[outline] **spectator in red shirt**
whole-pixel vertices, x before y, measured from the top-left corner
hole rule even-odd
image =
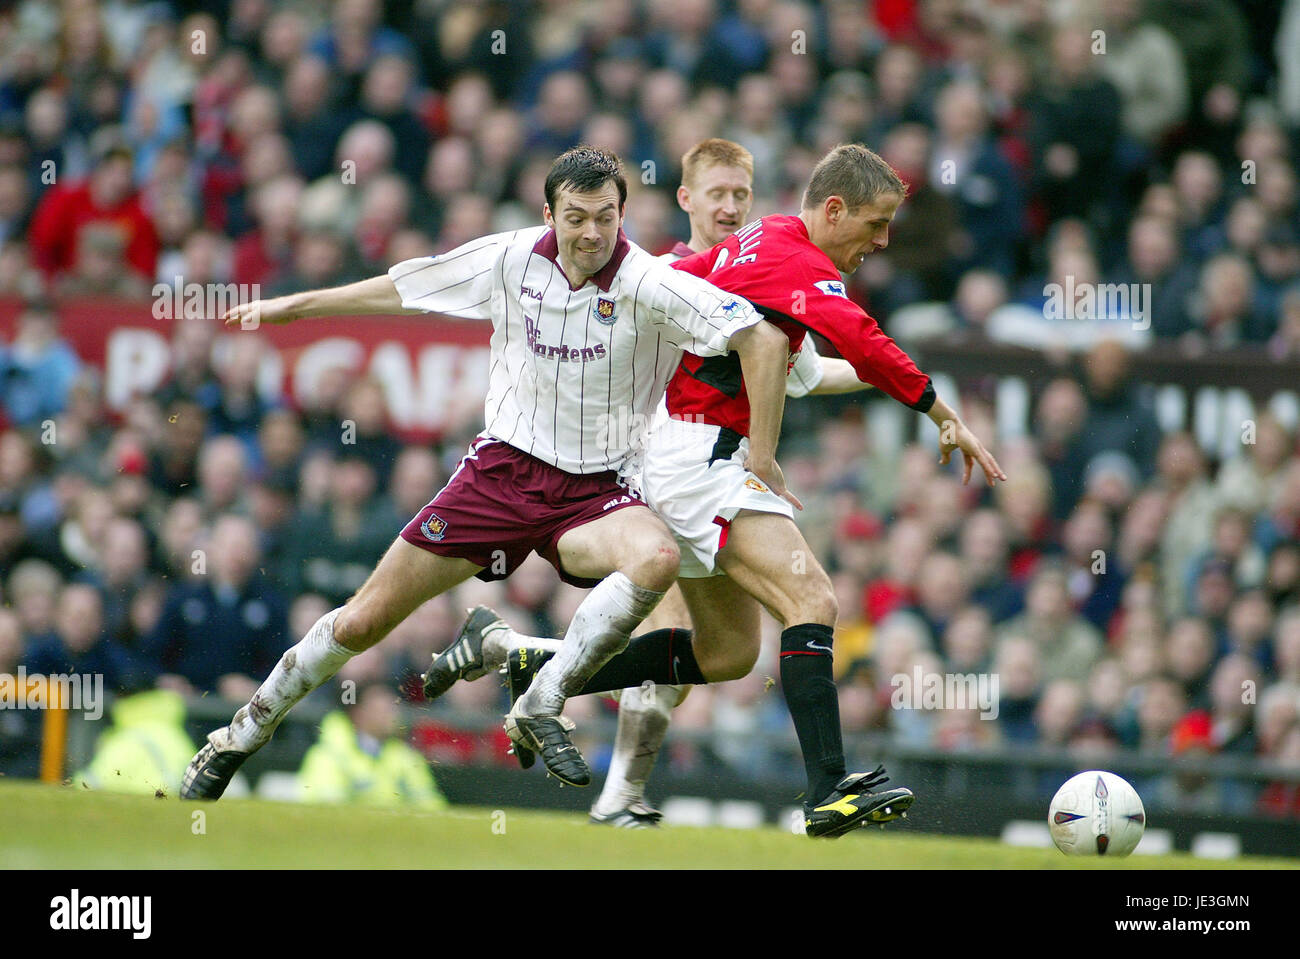
[[[153,280],[159,249],[159,241],[155,227],[144,211],[132,180],[133,160],[131,150],[116,136],[100,139],[92,148],[94,163],[92,172],[85,180],[65,185],[56,185],[43,196],[34,213],[29,239],[36,265],[51,279],[72,269],[76,261],[82,233],[89,225],[121,234],[126,262],[146,280]]]
[[[253,195],[252,211],[258,225],[235,241],[233,256],[233,279],[240,284],[270,285],[287,275],[293,268],[294,244],[298,235],[297,217],[304,185],[299,178],[285,174],[277,177],[258,188]]]
[[[1300,819],[1300,785],[1293,781],[1277,780],[1264,787],[1258,800],[1257,809],[1265,816],[1281,818],[1291,817]],[[1280,739],[1275,759],[1279,766],[1295,769],[1300,767],[1300,722],[1292,724]]]

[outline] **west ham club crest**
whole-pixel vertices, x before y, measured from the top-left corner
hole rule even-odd
[[[612,325],[617,319],[615,312],[615,300],[604,297],[598,297],[593,311],[596,319],[603,324],[608,325]]]

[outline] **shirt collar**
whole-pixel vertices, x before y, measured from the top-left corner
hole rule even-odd
[[[630,250],[630,242],[620,227],[611,257],[604,267],[591,277],[602,292],[608,292],[619,268]],[[570,285],[570,290],[575,289],[558,261],[558,242],[554,228],[549,228],[535,244],[533,251],[552,261]]]

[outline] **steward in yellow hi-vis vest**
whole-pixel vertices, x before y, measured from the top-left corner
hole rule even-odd
[[[90,765],[73,779],[92,788],[119,792],[152,793],[160,789],[169,795],[176,795],[186,766],[195,747],[184,730],[185,706],[181,695],[169,690],[152,690],[117,700],[111,711],[113,726],[99,738]]]
[[[410,805],[430,809],[446,809],[447,802],[438,789],[427,761],[409,745],[393,737],[397,726],[396,691],[385,683],[362,684],[356,691],[356,703],[326,716],[321,725],[321,737],[305,756],[299,775],[300,796],[305,801],[394,806]]]

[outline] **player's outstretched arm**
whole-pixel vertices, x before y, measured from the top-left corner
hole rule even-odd
[[[337,287],[301,292],[264,300],[257,300],[235,306],[222,315],[222,319],[228,328],[256,329],[262,323],[284,324],[298,319],[321,316],[404,314],[423,312],[421,310],[403,308],[401,298],[392,279],[385,274],[365,280]]]
[[[817,386],[809,391],[809,395],[819,395],[840,394],[873,389],[872,385],[861,380],[851,364],[843,359],[823,356],[819,358],[822,365],[822,377]]]
[[[749,455],[744,466],[768,485],[770,489],[799,509],[803,508],[799,500],[786,489],[783,476],[775,457],[784,408],[789,341],[785,334],[768,322],[762,321],[732,334],[728,347],[739,355],[746,390],[750,404]]]
[[[872,385],[863,381],[850,362],[840,358],[822,357],[812,336],[808,335],[803,338],[801,348],[796,355],[786,380],[786,397],[791,398],[822,394],[839,394],[871,389]]]
[[[927,414],[940,429],[941,464],[947,464],[953,451],[960,449],[964,457],[963,486],[969,482],[975,462],[981,466],[990,487],[998,480],[1006,481],[1007,477],[992,455],[960,419],[948,404],[938,397]]]

